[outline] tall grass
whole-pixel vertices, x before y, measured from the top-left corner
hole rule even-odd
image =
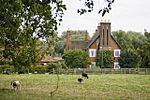
[[[78,83],[77,79],[80,75],[59,75],[60,79],[59,83],[59,87],[58,89],[53,96],[54,97],[51,97],[50,92],[54,90],[56,87],[57,79],[57,75],[36,74],[27,75],[27,74],[23,75],[19,75],[13,74],[15,75],[0,75],[0,100],[149,100],[150,98],[150,75],[120,74],[109,74],[93,75],[89,75],[89,79],[84,79],[83,83]],[[16,91],[12,89],[11,90],[10,83],[13,80],[20,80],[22,85],[21,90]]]

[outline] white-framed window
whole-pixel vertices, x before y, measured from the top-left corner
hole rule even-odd
[[[114,62],[114,69],[120,69],[120,67],[119,62]]]
[[[120,57],[120,49],[115,49],[114,52],[114,57]]]
[[[89,49],[89,57],[96,57],[96,49]]]

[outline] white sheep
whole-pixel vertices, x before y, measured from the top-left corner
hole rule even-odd
[[[16,90],[17,89],[18,90],[19,89],[20,90],[21,89],[21,85],[20,81],[16,80],[17,81],[12,81],[11,84],[12,88]]]

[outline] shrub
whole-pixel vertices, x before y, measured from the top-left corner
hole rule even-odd
[[[66,51],[63,55],[63,59],[65,60],[65,64],[69,67],[74,68],[86,68],[90,63],[88,55],[88,52],[81,50],[68,50],[70,51]]]
[[[37,72],[39,74],[43,74],[47,72],[48,72],[47,67],[48,66],[35,66],[37,67],[34,66],[30,68],[30,72],[34,73]]]
[[[14,72],[15,70],[13,66],[9,65],[1,65],[0,68],[0,73],[3,73],[8,72],[9,74]]]
[[[112,51],[104,50],[102,51],[98,51],[97,54],[97,59],[96,63],[97,61],[97,66],[100,66],[102,68],[112,68],[113,64],[112,55]]]

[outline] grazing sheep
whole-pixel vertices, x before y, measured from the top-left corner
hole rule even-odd
[[[5,70],[4,72],[3,70],[3,74],[5,74],[10,75],[10,71]]]
[[[86,77],[88,80],[88,76],[86,72],[85,74],[83,71],[82,76],[82,77]]]
[[[80,82],[80,83],[84,80],[81,78],[82,77],[78,78],[78,82]]]
[[[17,90],[20,89],[21,89],[21,85],[20,81],[19,81],[15,80],[17,81],[12,81],[11,84],[12,88],[16,90],[17,88]]]

